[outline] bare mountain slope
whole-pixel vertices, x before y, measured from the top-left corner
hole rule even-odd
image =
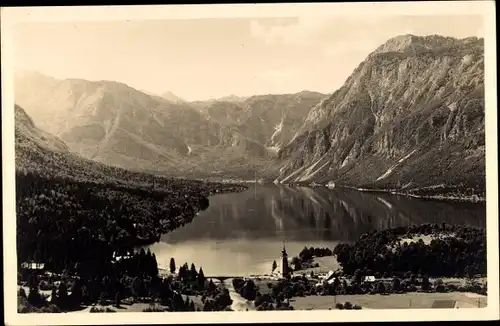
[[[282,146],[289,142],[296,131],[302,124],[310,110],[326,95],[315,92],[304,91],[296,94],[260,95],[252,96],[243,100],[235,101],[218,101],[207,103],[201,111],[211,120],[230,127],[249,138],[265,146],[273,151],[277,151]]]
[[[164,99],[170,102],[179,104],[181,103],[185,103],[186,101],[180,97],[169,91],[162,93],[161,96]]]
[[[484,50],[483,39],[469,38],[460,40],[447,37],[403,35],[393,38],[370,54],[354,71],[342,87],[311,110],[305,122],[289,144],[278,153],[283,166],[278,180],[282,182],[330,182],[361,187],[403,189],[410,191],[421,191],[423,187],[464,187],[481,195],[484,191],[485,173],[484,124]]]
[[[136,170],[157,171],[182,176],[207,176],[223,174],[244,177],[252,176],[258,171],[278,172],[270,164],[276,158],[276,148],[302,124],[308,112],[324,95],[318,93],[306,92],[289,95],[256,96],[239,103],[218,101],[193,104],[181,102],[174,102],[142,92],[121,83],[109,81],[90,81],[78,79],[59,80],[36,73],[25,73],[16,76],[16,102],[27,110],[39,127],[60,137],[71,150],[84,157],[108,164]]]

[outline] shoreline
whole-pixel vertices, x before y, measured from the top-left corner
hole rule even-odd
[[[291,182],[292,183],[269,182],[263,179],[255,180],[251,179],[231,180],[232,179],[219,181],[208,179],[198,178],[193,180],[210,183],[214,182],[224,184],[244,185],[249,184],[272,185],[281,185],[293,187],[308,187],[312,188],[321,187],[330,189],[341,188],[354,190],[362,192],[381,193],[404,196],[418,199],[442,201],[448,202],[475,203],[481,204],[486,202],[486,197],[474,194],[467,196],[449,196],[447,192],[438,192],[434,195],[420,195],[417,193],[405,192],[400,189],[380,188],[367,188],[345,185],[331,186],[327,183],[303,183],[299,182],[295,183]],[[426,190],[425,188],[432,189],[437,187],[435,185],[423,188],[417,188],[413,190],[416,192]]]
[[[378,188],[367,188],[344,185],[340,185],[330,186],[327,182],[326,184],[313,182],[309,183],[293,182],[289,183],[271,182],[257,182],[260,184],[267,184],[280,185],[292,187],[304,187],[315,188],[320,187],[332,190],[336,188],[350,189],[362,192],[375,193],[382,193],[396,195],[425,200],[433,200],[446,202],[465,203],[481,204],[486,202],[486,197],[474,194],[469,196],[454,196],[446,195],[450,192],[438,192],[434,195],[419,195],[418,193],[406,192],[400,190],[402,189]],[[240,183],[255,183],[253,180],[251,181],[245,181]],[[231,183],[238,184],[238,182],[223,182],[231,185]],[[421,191],[427,189],[420,189],[416,188],[415,192]],[[432,188],[431,186],[426,188]]]
[[[414,193],[408,192],[404,192],[400,190],[394,189],[368,188],[357,187],[345,185],[340,185],[333,187],[329,187],[328,185],[318,184],[313,185],[315,186],[308,185],[306,186],[315,187],[321,186],[330,189],[341,188],[354,190],[362,192],[375,193],[382,193],[386,194],[397,195],[419,199],[428,200],[433,200],[446,202],[465,203],[481,204],[486,202],[486,198],[476,195],[458,197],[456,196],[448,196],[444,193],[433,195],[419,195]]]
[[[446,196],[445,194],[429,195],[420,195],[408,192],[402,192],[397,190],[391,189],[381,189],[359,188],[347,186],[339,186],[339,187],[351,189],[363,192],[382,193],[404,196],[414,198],[428,200],[433,200],[451,202],[476,203],[478,204],[486,202],[486,198],[477,196],[475,195],[458,197],[456,196]]]
[[[188,216],[184,216],[182,221],[174,228],[165,232],[163,232],[157,236],[157,239],[147,238],[137,236],[134,240],[136,243],[133,245],[134,249],[142,247],[147,246],[160,242],[161,236],[172,232],[186,224],[191,223],[194,218],[209,207],[209,204],[205,207],[201,208],[201,205],[197,207],[198,209],[193,214]],[[226,191],[217,189],[215,192],[209,192],[207,196],[202,196],[201,201],[205,201],[209,203],[209,197],[225,194],[243,192],[249,189],[248,187],[239,183],[230,183],[234,185],[239,186],[239,190],[235,191],[231,190]],[[213,182],[197,180],[208,184]]]

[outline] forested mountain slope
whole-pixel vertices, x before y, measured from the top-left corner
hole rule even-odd
[[[184,180],[133,172],[88,160],[68,151],[66,145],[57,137],[39,130],[23,109],[15,105],[16,195],[17,249],[19,263],[31,258],[46,262],[49,269],[60,270],[73,267],[76,262],[89,268],[104,266],[110,261],[112,252],[140,244],[156,241],[162,233],[168,232],[190,221],[197,212],[208,205],[207,196],[218,192],[242,190],[240,186]]]

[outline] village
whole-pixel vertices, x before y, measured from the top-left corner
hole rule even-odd
[[[172,257],[170,268],[158,267],[154,255],[149,252],[126,252],[121,255],[114,252],[111,263],[115,266],[129,266],[132,260],[149,259],[152,265],[152,273],[141,282],[137,276],[130,282],[130,296],[124,296],[118,290],[115,300],[110,300],[107,291],[109,280],[103,279],[102,293],[98,296],[99,300],[87,300],[87,305],[82,306],[80,302],[68,310],[86,312],[145,311],[175,311],[172,307],[172,300],[168,305],[153,285],[168,282],[173,297],[180,296],[182,304],[188,307],[185,311],[236,310],[296,310],[336,309],[427,308],[474,308],[486,306],[486,296],[483,292],[482,279],[435,279],[424,276],[407,273],[400,278],[386,275],[364,275],[360,271],[351,276],[345,275],[338,264],[332,264],[336,258],[331,250],[324,248],[306,248],[290,261],[284,243],[278,262],[274,261],[269,274],[241,276],[227,276],[204,275],[202,268],[198,272],[192,263],[190,270],[187,263],[177,269]],[[80,278],[76,273],[55,274],[45,269],[45,264],[40,262],[23,262],[18,275],[19,297],[23,297],[30,301],[32,288],[39,292],[42,301],[51,306],[67,298],[78,297],[81,301],[88,289],[82,288]],[[210,293],[225,298],[219,307],[206,308]],[[153,281],[157,278],[164,281]]]
[[[468,277],[431,277],[410,272],[372,272],[367,268],[354,270],[345,252],[357,248],[341,244],[334,249],[307,247],[290,260],[284,242],[279,257],[273,261],[268,274],[256,275],[215,275],[205,274],[201,265],[198,271],[193,262],[190,268],[187,262],[178,267],[172,257],[168,267],[158,266],[155,255],[147,249],[114,252],[109,265],[110,275],[102,278],[84,279],[78,273],[78,266],[59,274],[46,270],[45,263],[33,261],[22,263],[18,277],[19,297],[22,301],[20,309],[32,309],[37,306],[43,309],[60,309],[66,311],[108,312],[121,311],[174,311],[267,310],[354,309],[459,308],[480,308],[486,306],[486,278],[472,273],[473,268],[467,268]],[[418,242],[404,241],[400,248],[427,246],[420,237]],[[432,226],[445,230],[450,226]],[[372,234],[365,234],[361,239],[368,239]],[[383,232],[392,233],[401,231],[396,229]],[[342,264],[353,272],[346,273]],[[383,233],[372,233],[375,239]],[[428,226],[419,226],[415,230],[424,229]]]

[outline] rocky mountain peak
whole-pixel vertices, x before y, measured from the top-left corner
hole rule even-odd
[[[437,35],[418,36],[411,34],[404,34],[392,38],[377,48],[372,54],[372,55],[391,52],[408,53],[417,53],[426,51],[437,50],[435,49],[450,47],[457,44],[464,44],[477,41],[478,37],[471,37],[464,39],[459,39]]]

